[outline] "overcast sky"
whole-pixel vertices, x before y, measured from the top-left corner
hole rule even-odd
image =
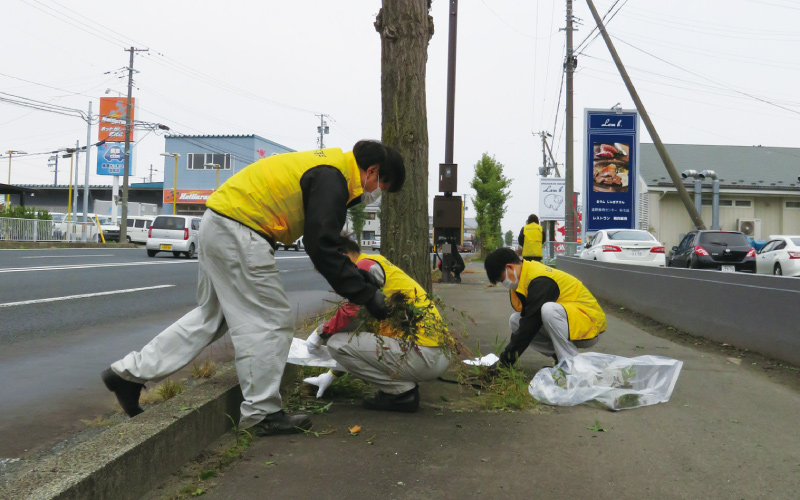
[[[4,0],[0,98],[26,98],[85,111],[91,99],[96,114],[101,96],[126,92],[127,47],[149,48],[135,57],[137,120],[162,123],[181,134],[256,134],[299,151],[316,147],[317,113],[330,115],[326,146],[349,150],[359,138],[380,138],[380,38],[373,25],[380,1],[272,1],[140,0],[136,2]],[[664,143],[799,147],[800,97],[797,92],[800,69],[800,3],[792,0],[674,0],[670,2],[595,0],[602,16],[611,10],[608,30]],[[538,168],[542,162],[541,140],[533,134],[545,129],[556,137],[553,147],[559,163],[564,163],[564,94],[560,94],[565,43],[565,0],[463,0],[459,2],[454,161],[459,164],[459,193],[468,193],[474,165],[485,151],[502,163],[513,183],[503,228],[518,231],[528,214],[537,211]],[[601,38],[594,38],[592,17],[585,2],[576,0],[578,68],[575,78],[575,136],[576,180],[583,168],[583,108],[634,107]],[[0,102],[0,149],[36,153],[86,143],[86,124],[79,118],[49,113]],[[436,194],[438,163],[443,162],[449,1],[433,0],[435,32],[428,49],[427,98],[430,157],[429,198]],[[135,154],[137,182],[154,166],[154,180],[162,180],[164,137],[140,132]],[[52,184],[53,172],[47,168],[47,155],[13,158],[11,183]],[[0,182],[6,182],[8,163],[5,153],[0,160]],[[59,184],[66,183],[68,165],[59,164]],[[111,184],[111,178],[91,175],[91,184]],[[471,201],[466,216],[475,217]],[[651,142],[645,131],[640,142]]]

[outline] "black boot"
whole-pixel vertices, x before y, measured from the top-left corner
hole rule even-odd
[[[288,415],[282,410],[275,413],[268,415],[259,423],[254,426],[255,433],[259,436],[281,435],[299,433],[311,429],[312,423],[307,415]]]
[[[142,388],[144,388],[143,384],[131,382],[124,379],[108,368],[101,373],[101,377],[105,385],[109,391],[114,392],[119,403],[122,408],[129,417],[133,417],[143,412],[143,410],[139,404],[139,400]]]
[[[363,403],[363,407],[367,409],[383,411],[414,412],[419,408],[419,391],[417,385],[412,390],[399,394],[389,394],[379,390],[375,395],[364,398]]]

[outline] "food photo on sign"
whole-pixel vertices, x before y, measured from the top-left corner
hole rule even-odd
[[[593,148],[593,192],[628,192],[629,188],[628,174],[629,172],[629,155],[630,145],[627,143],[594,143]]]

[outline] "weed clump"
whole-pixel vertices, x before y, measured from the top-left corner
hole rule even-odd
[[[215,374],[217,369],[216,365],[213,361],[209,359],[201,364],[192,364],[192,377],[196,379],[211,378]]]

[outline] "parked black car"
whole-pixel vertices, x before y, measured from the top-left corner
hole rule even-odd
[[[726,272],[743,272],[756,273],[756,254],[744,233],[729,231],[701,230],[689,232],[683,239],[677,247],[672,247],[666,262],[667,267],[682,267],[694,269],[714,269]]]

